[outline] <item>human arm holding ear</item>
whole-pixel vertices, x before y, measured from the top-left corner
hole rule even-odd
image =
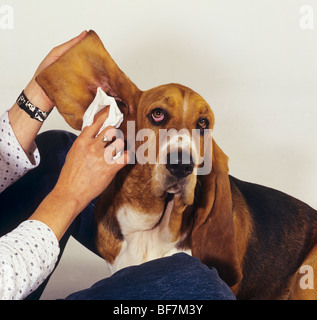
[[[46,95],[42,89],[35,80],[37,75],[55,61],[67,51],[82,40],[86,35],[88,31],[84,31],[78,36],[67,42],[52,49],[39,66],[36,71],[33,77],[24,90],[25,95],[32,104],[45,112],[50,112],[54,106],[51,100]],[[10,123],[16,137],[26,154],[29,154],[30,150],[34,144],[34,140],[38,133],[43,123],[30,118],[29,115],[18,107],[16,102],[9,111],[9,117]]]
[[[15,103],[11,109],[0,117],[1,130],[0,145],[0,193],[30,170],[35,168],[40,163],[40,155],[34,142],[36,136],[41,128],[43,123],[33,119]],[[68,50],[78,43],[86,36],[87,32],[83,31],[80,35],[65,43],[52,49],[39,66],[36,71],[33,77],[24,90],[25,95],[30,102],[44,112],[50,112],[53,108],[53,104],[45,94],[42,89],[35,80],[36,76],[43,70],[55,61]]]
[[[111,146],[106,147],[101,136],[95,136],[108,115],[107,109],[100,112],[91,126],[84,129],[73,145],[68,154],[56,186],[46,197],[28,220],[20,224],[16,229],[0,238],[0,299],[22,299],[35,290],[48,276],[53,270],[59,254],[59,246],[58,242],[72,222],[85,206],[105,189],[118,171],[128,162],[129,155],[126,151],[120,156],[117,162],[110,163],[105,161],[105,155],[113,152]],[[35,145],[34,140],[42,124],[36,120],[32,119],[15,104],[9,111],[2,116],[0,122],[0,193],[11,184],[39,163],[39,154]],[[37,84],[34,77],[24,91],[27,98],[44,111],[49,111],[53,106]],[[63,45],[51,51],[40,66],[36,74],[59,57],[71,45],[80,40],[82,35],[70,41],[67,46]],[[112,143],[119,152],[123,147],[123,141],[118,139]],[[115,128],[106,128],[103,133],[110,131]]]

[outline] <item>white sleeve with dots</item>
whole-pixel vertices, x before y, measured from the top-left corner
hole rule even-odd
[[[27,220],[19,225],[15,230],[0,238],[0,300],[14,300],[23,299],[37,289],[42,282],[46,279],[53,270],[57,260],[60,251],[58,242],[56,236],[46,224],[36,220]]]
[[[29,154],[30,155],[26,155],[16,138],[9,122],[8,111],[1,116],[0,121],[0,193],[30,170],[38,166],[40,159],[40,154],[34,142],[33,145]]]
[[[48,276],[54,268],[60,251],[58,241],[55,235],[50,228],[40,221],[33,220],[29,220],[20,224],[15,230],[0,238],[0,299],[23,299],[35,290]],[[16,138],[9,122],[7,111],[0,119],[0,193],[30,170],[38,166],[40,159],[39,152],[34,142],[30,154],[26,155]]]

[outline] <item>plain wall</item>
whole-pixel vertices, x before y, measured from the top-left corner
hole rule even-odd
[[[0,110],[1,114],[10,107],[32,76],[40,62],[53,47],[70,39],[86,29],[95,30],[120,68],[143,90],[165,83],[177,82],[192,88],[204,97],[213,110],[216,120],[214,136],[218,144],[230,158],[230,173],[237,178],[279,189],[317,208],[317,19],[317,2],[313,0],[94,0],[87,1],[77,0],[26,0],[0,0],[0,6],[9,5],[13,8],[14,16],[13,29],[0,29]],[[49,284],[43,297],[47,299],[60,298],[71,292],[91,285],[105,275],[105,266],[102,260],[89,253],[72,240],[68,245],[61,263]],[[71,130],[55,110],[45,122],[42,131],[53,129]]]

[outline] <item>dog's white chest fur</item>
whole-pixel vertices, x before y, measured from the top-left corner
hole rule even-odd
[[[191,255],[191,250],[181,250],[176,247],[179,240],[175,242],[171,242],[172,236],[168,228],[168,224],[173,204],[172,200],[167,206],[163,219],[157,226],[160,216],[154,217],[147,214],[139,212],[131,207],[125,206],[120,208],[117,213],[117,218],[120,225],[122,234],[124,235],[124,239],[120,253],[116,258],[113,264],[109,266],[112,273],[129,266],[136,265],[152,260],[163,257],[170,256],[178,252],[185,252]]]

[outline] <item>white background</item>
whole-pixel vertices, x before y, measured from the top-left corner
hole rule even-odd
[[[10,30],[0,29],[0,113],[10,107],[32,76],[38,65],[53,47],[68,40],[86,29],[94,29],[121,69],[143,90],[165,83],[177,82],[190,87],[202,95],[212,108],[216,119],[214,135],[217,142],[230,159],[230,172],[237,178],[279,189],[317,208],[317,34],[317,0],[90,0],[10,0],[0,0],[0,5],[11,5],[14,11],[14,27]],[[62,298],[78,289],[85,288],[104,277],[106,271],[104,262],[72,240],[67,247],[61,263],[51,280],[44,294],[45,299]],[[55,110],[45,123],[42,131],[53,129],[71,130]],[[311,29],[302,29],[303,15],[299,12],[303,5],[309,5],[314,10],[315,26]]]

